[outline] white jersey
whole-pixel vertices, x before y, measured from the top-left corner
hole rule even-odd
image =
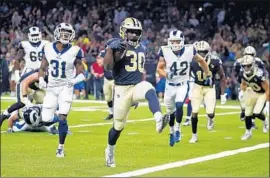
[[[42,39],[39,45],[32,44],[28,41],[22,41],[20,44],[20,48],[24,49],[24,53],[25,53],[24,57],[23,57],[25,61],[25,70],[28,70],[25,72],[29,72],[30,70],[34,70],[38,68],[40,68],[42,58],[43,54],[42,55],[42,50],[45,45],[46,44],[50,42]]]
[[[75,76],[74,77],[75,68],[74,63],[77,57],[79,59],[83,58],[83,53],[80,47],[70,45],[65,48],[60,52],[58,51],[56,47],[56,43],[50,43],[44,46],[44,54],[46,59],[49,64],[48,73],[48,87],[64,86],[68,84]]]
[[[169,73],[173,73],[173,75],[172,79],[167,79],[168,82],[172,83],[176,83],[185,82],[190,80],[190,62],[191,64],[193,58],[196,53],[196,51],[193,45],[185,45],[183,50],[182,54],[176,55],[169,46],[161,46],[161,49],[160,56],[164,57],[166,64],[166,72]]]

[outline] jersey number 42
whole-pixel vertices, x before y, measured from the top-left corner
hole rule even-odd
[[[188,66],[188,62],[186,61],[180,62],[180,63],[175,61],[171,66],[170,69],[171,72],[173,72],[173,75],[186,75],[187,73]],[[179,65],[179,66],[177,65],[178,63]]]

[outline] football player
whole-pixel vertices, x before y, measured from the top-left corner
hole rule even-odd
[[[7,109],[6,109],[0,117],[0,126],[2,125],[3,121],[9,117],[12,112],[20,109],[24,107],[25,106],[31,106],[32,104],[31,100],[34,100],[36,104],[41,104],[43,103],[43,99],[45,95],[45,91],[44,90],[39,88],[38,85],[39,80],[38,77],[38,69],[34,70],[24,74],[20,79],[17,85],[17,102],[13,104]],[[47,81],[47,76],[46,79]]]
[[[26,73],[36,69],[39,69],[41,63],[42,57],[42,51],[43,47],[50,41],[42,40],[42,36],[41,32],[39,28],[35,26],[29,28],[28,37],[28,41],[21,41],[19,44],[19,49],[16,57],[15,64],[16,69],[15,72],[15,76],[16,78],[20,78],[19,71],[19,61],[22,59],[26,60],[25,61],[25,66],[22,72],[21,71],[21,76]]]
[[[36,131],[49,132],[52,134],[57,134],[58,132],[54,124],[58,121],[58,117],[59,116],[55,115],[52,122],[50,123],[45,123],[41,122],[41,111],[42,105],[38,104],[40,105],[34,105],[30,107],[24,107],[23,109],[15,111],[12,113],[8,120],[8,133],[24,131]]]
[[[207,80],[208,86],[211,81],[210,74],[208,66],[205,60],[201,55],[197,54],[196,50],[193,45],[184,45],[184,37],[183,33],[179,30],[174,30],[170,32],[167,46],[161,46],[159,53],[159,61],[157,66],[157,70],[160,76],[166,77],[166,84],[164,97],[164,101],[168,116],[170,114],[170,129],[169,142],[170,146],[173,146],[175,142],[179,142],[181,139],[180,124],[182,120],[183,114],[183,106],[187,97],[189,90],[190,68],[190,64],[193,58],[202,66],[203,70],[207,75],[206,75],[209,80]],[[174,124],[175,116],[177,121],[176,125],[176,129],[174,131]]]
[[[243,54],[244,55],[249,55],[255,57],[255,64],[256,66],[266,72],[265,73],[268,77],[268,73],[264,66],[264,64],[262,60],[260,58],[256,57],[256,52],[255,48],[251,46],[248,46],[244,49]],[[241,78],[240,74],[241,70],[244,70],[241,67],[241,62],[242,58],[239,58],[239,60],[238,58],[234,64],[233,73],[232,77],[237,79],[235,80],[237,80],[240,85],[241,83]],[[244,93],[239,87],[239,91],[238,98],[240,102],[241,112],[240,117],[240,119],[242,122],[245,118],[245,108],[244,103],[246,102],[242,99],[244,99]],[[252,117],[252,128],[256,128],[255,123],[254,119],[256,118]]]
[[[59,144],[56,153],[56,157],[64,157],[64,145],[68,129],[67,117],[69,113],[73,98],[73,85],[81,81],[85,80],[85,76],[83,75],[84,69],[82,64],[83,52],[81,48],[77,46],[72,46],[71,43],[75,36],[75,32],[73,28],[70,24],[65,23],[61,23],[56,26],[54,33],[55,42],[50,43],[44,46],[43,52],[44,54],[41,64],[39,72],[39,88],[46,88],[46,96],[45,94],[42,110],[42,121],[46,123],[51,122],[54,114],[59,105],[59,119],[58,123],[59,139]],[[45,73],[48,68],[48,85],[44,79]],[[73,76],[76,69],[76,78]]]
[[[240,75],[242,79],[241,84],[241,89],[245,92],[244,96],[245,113],[245,118],[246,130],[245,134],[241,137],[241,140],[247,140],[251,138],[252,134],[251,130],[252,124],[252,116],[258,118],[263,121],[263,132],[267,134],[268,128],[268,120],[265,116],[262,111],[265,105],[266,105],[266,109],[268,114],[269,112],[269,82],[266,78],[265,72],[259,68],[255,65],[255,59],[254,57],[249,55],[244,55],[241,61],[241,65],[243,69],[243,70]]]
[[[106,166],[111,167],[115,167],[115,145],[123,129],[124,129],[128,113],[132,104],[142,100],[147,100],[149,104],[149,108],[153,114],[156,122],[156,131],[160,134],[169,121],[167,115],[163,116],[162,115],[159,101],[154,88],[149,82],[142,81],[143,77],[145,57],[145,48],[140,43],[142,35],[142,26],[140,21],[131,17],[126,19],[121,23],[119,35],[120,35],[121,39],[115,39],[107,44],[106,53],[104,57],[104,66],[105,70],[112,70],[115,85],[113,110],[114,116],[114,122],[112,127],[109,132],[108,144],[105,150]]]
[[[214,84],[209,86],[204,84],[207,78],[199,63],[193,61],[191,64],[191,70],[194,75],[195,79],[195,83],[193,87],[191,100],[192,108],[192,116],[191,120],[192,126],[192,137],[189,142],[194,143],[198,141],[197,132],[198,114],[202,101],[204,101],[206,111],[208,118],[208,122],[207,126],[208,130],[212,130],[214,126],[215,107],[216,103],[216,93]],[[213,82],[217,73],[220,77],[221,97],[221,104],[226,104],[226,94],[224,94],[225,89],[226,85],[225,76],[221,60],[216,56],[210,53],[210,45],[205,41],[199,41],[196,45],[197,52],[205,58],[210,70],[210,75]]]

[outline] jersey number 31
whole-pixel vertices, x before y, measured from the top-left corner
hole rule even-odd
[[[60,63],[61,67],[60,69],[59,66],[59,61],[55,60],[51,60],[50,63],[53,67],[52,71],[51,69],[51,74],[52,76],[57,78],[58,76],[59,78],[59,70],[61,70],[61,73],[60,78],[66,78],[65,69],[66,71],[66,62],[64,61]]]

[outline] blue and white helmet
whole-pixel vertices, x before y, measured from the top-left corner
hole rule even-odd
[[[55,28],[54,35],[55,41],[58,41],[62,43],[63,44],[68,44],[72,42],[75,37],[75,32],[72,26],[73,25],[71,25],[67,23],[59,23],[61,24],[57,25],[56,30]]]
[[[27,124],[34,126],[38,126],[41,121],[41,107],[39,106],[34,106],[26,108],[25,108],[23,112],[23,118]]]
[[[168,42],[168,46],[170,46],[172,50],[173,51],[177,51],[181,50],[184,46],[184,36],[182,31],[178,30],[172,30],[169,34]]]
[[[37,43],[41,41],[42,37],[42,36],[41,32],[39,28],[35,26],[29,28],[28,37],[29,41],[33,43]]]

